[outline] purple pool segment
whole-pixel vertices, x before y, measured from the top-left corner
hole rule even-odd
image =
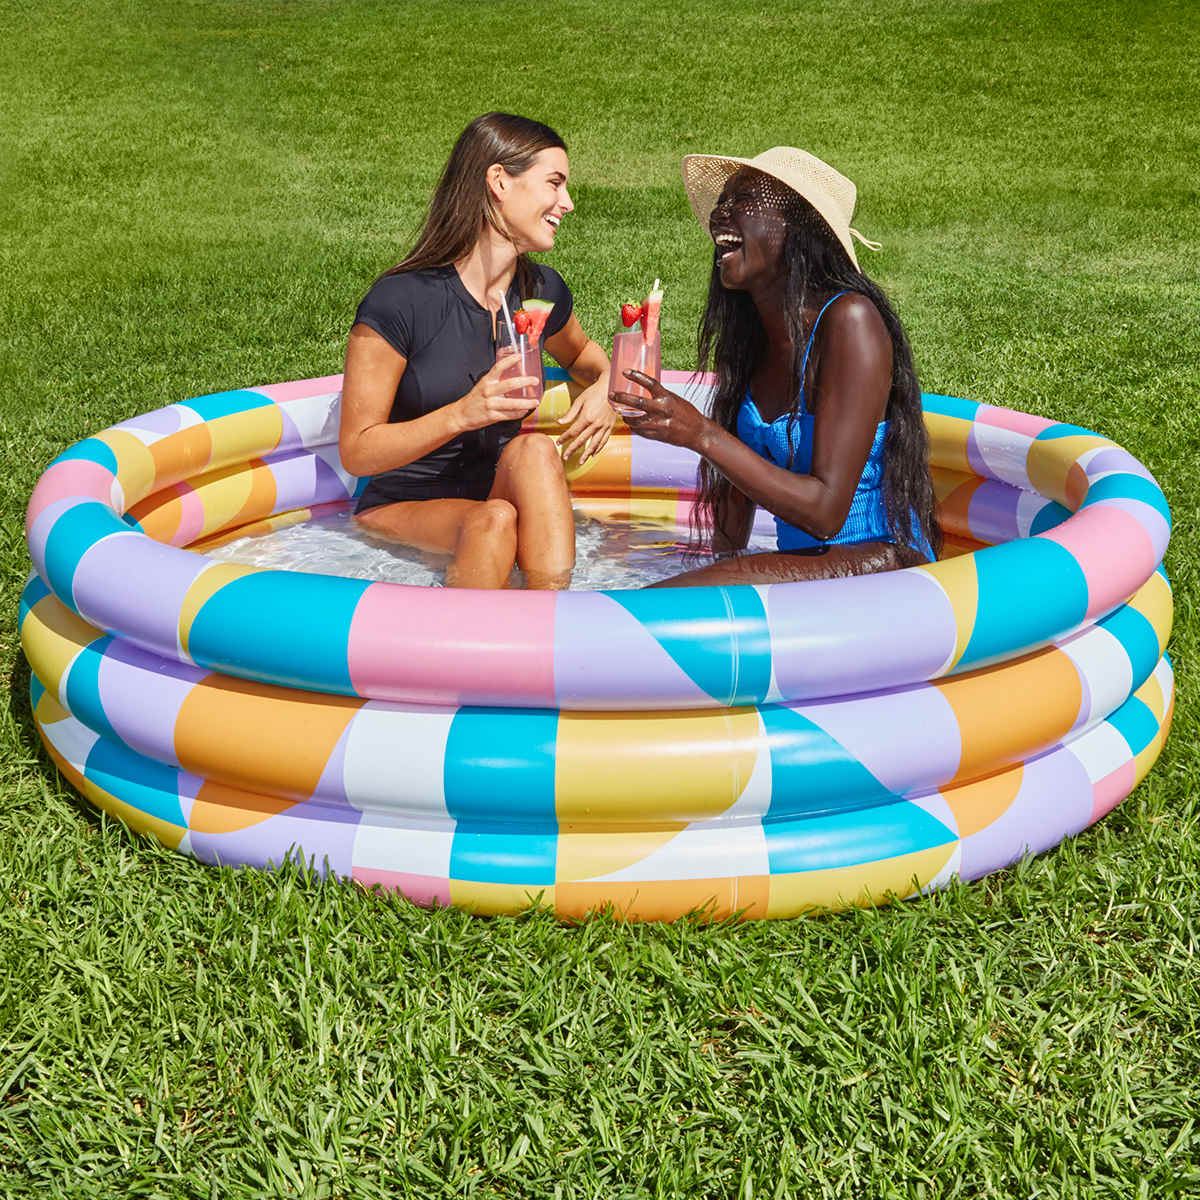
[[[941,675],[950,665],[956,650],[957,619],[946,592],[924,571],[910,569],[847,579],[773,585],[764,589],[778,694],[788,699],[802,700],[889,688]]]
[[[712,708],[714,699],[695,681],[636,617],[603,592],[580,592],[561,595],[556,611],[553,653],[555,707],[581,710],[674,708],[679,709]],[[637,669],[631,672],[630,663],[637,663]]]
[[[147,537],[133,534],[129,537],[111,538],[96,544],[79,559],[73,587],[82,617],[101,628],[120,632],[122,639],[177,661],[188,661],[179,644],[180,615],[188,590],[203,573],[217,564],[204,557],[158,543]]]
[[[683,447],[651,441],[645,438],[634,436],[631,440],[631,480],[634,486],[671,488],[692,491],[696,486],[699,459],[695,452]]]
[[[188,425],[194,424],[196,419],[191,410],[185,410],[177,403],[127,419],[117,424],[111,428],[131,433],[142,441],[141,434],[152,435],[154,440],[177,432]]]
[[[966,443],[966,455],[968,468],[976,476],[985,480],[991,479],[992,471],[978,444],[977,430],[972,426],[967,434]]]
[[[314,486],[316,504],[333,503],[352,499],[355,495],[357,479],[340,471],[340,459],[331,452],[321,452],[316,453]]]
[[[983,829],[963,838],[960,874],[964,880],[973,880],[1014,863],[1027,855],[1040,853],[1085,828],[1092,821],[1093,787],[1082,764],[1066,748],[1056,748],[1012,770],[1021,772],[1017,794],[1008,807]]]
[[[1089,480],[1094,480],[1104,474],[1115,473],[1134,474],[1156,483],[1152,474],[1144,465],[1125,449],[1115,446],[1101,449],[1080,459]]]
[[[216,865],[281,866],[285,861],[298,862],[311,867],[320,875],[350,876],[352,870],[354,845],[360,813],[349,809],[339,810],[316,800],[294,804],[284,812],[239,829],[214,833],[192,830],[189,835],[192,854],[200,860]]]
[[[304,450],[311,440],[306,441],[300,426],[285,405],[279,405],[282,429],[279,442],[273,454],[278,454]]]
[[[303,451],[270,458],[267,463],[276,486],[276,497],[272,512],[277,514],[326,503],[349,500],[352,493],[334,469],[318,455]]]
[[[179,713],[192,688],[207,675],[200,669],[165,659],[121,639],[114,639],[107,648],[100,665],[98,681],[106,715],[115,733],[135,752],[169,765],[176,765],[175,726]]]
[[[974,423],[969,429],[966,440],[967,460],[975,474],[986,479],[994,479],[1020,487],[1027,483],[1026,458],[1031,438],[1022,434],[1005,430],[988,429],[984,438],[981,431]]]
[[[937,687],[921,684],[861,695],[851,704],[834,700],[811,701],[790,706],[830,734],[887,789],[898,794],[927,789],[954,777],[961,760],[962,741],[959,725],[952,707]]]
[[[293,451],[337,443],[338,413],[342,376],[336,375],[317,379],[253,387],[245,390],[272,400],[281,420],[280,437],[274,448],[276,452]]]
[[[1020,536],[1018,525],[1018,507],[1015,503],[1012,486],[985,479],[971,496],[968,505],[968,520],[971,536],[981,541],[992,544],[1014,540]]]
[[[204,778],[184,769],[180,769],[177,774],[177,781],[178,795],[185,818],[190,821],[192,808],[201,791],[207,782]]]

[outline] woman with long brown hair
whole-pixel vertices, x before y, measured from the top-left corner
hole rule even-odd
[[[527,256],[553,248],[557,226],[574,208],[567,188],[569,165],[563,139],[540,122],[509,114],[488,113],[471,122],[457,140],[431,201],[424,227],[409,255],[375,282],[357,310],[346,353],[339,446],[343,466],[354,474],[371,477],[356,507],[357,520],[369,531],[401,543],[453,556],[445,579],[449,586],[504,588],[516,561],[531,588],[566,588],[575,561],[574,524],[561,458],[577,449],[584,460],[603,448],[616,419],[606,399],[609,360],[602,349],[585,335],[574,312],[571,292],[557,272]],[[511,394],[536,381],[530,376],[500,379],[512,360],[495,360],[502,296],[513,313],[525,299],[538,298],[554,304],[544,328],[544,349],[585,387],[565,417],[559,445],[546,434],[517,434],[532,403]]]
[[[907,338],[884,293],[858,266],[851,225],[856,193],[853,183],[816,157],[790,147],[776,147],[752,159],[691,154],[684,161],[684,181],[693,210],[715,244],[712,273],[699,339],[699,369],[714,366],[717,382],[711,418],[640,372],[626,373],[651,393],[647,400],[623,393],[619,401],[641,413],[625,417],[633,433],[691,448],[700,455],[698,504],[704,546],[720,560],[666,581],[667,585],[751,583],[864,574],[931,561],[940,544],[919,387]],[[744,553],[757,505],[775,515],[777,551]]]

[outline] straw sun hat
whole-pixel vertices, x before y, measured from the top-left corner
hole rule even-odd
[[[691,207],[704,229],[708,233],[710,215],[727,180],[743,167],[749,167],[766,174],[783,183],[813,206],[845,249],[855,267],[860,269],[852,242],[854,237],[871,249],[880,249],[880,243],[871,242],[850,226],[856,199],[856,188],[852,182],[821,160],[802,150],[785,146],[776,146],[750,159],[709,155],[687,155],[682,162],[683,179]]]

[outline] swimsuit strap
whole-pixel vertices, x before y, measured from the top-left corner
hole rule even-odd
[[[806,348],[802,364],[801,375],[801,385],[799,397],[799,409],[802,414],[807,415],[807,410],[804,392],[807,364],[819,322],[827,309],[840,297],[848,293],[844,289],[830,298],[823,306],[814,322]]]

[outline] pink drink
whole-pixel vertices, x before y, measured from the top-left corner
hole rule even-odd
[[[504,392],[507,397],[526,399],[533,405],[540,403],[544,389],[543,369],[540,339],[532,340],[525,334],[516,334],[517,344],[513,346],[506,326],[502,323],[498,331],[497,348],[497,361],[514,350],[515,354],[498,377],[503,380],[532,375],[538,382]]]
[[[626,331],[620,330],[614,334],[608,401],[620,415],[638,414],[639,410],[623,406],[615,397],[617,393],[624,393],[643,398],[650,398],[650,392],[624,376],[624,371],[631,369],[637,370],[657,381],[661,376],[661,351],[660,334],[656,331],[647,339],[641,329],[635,328]]]

